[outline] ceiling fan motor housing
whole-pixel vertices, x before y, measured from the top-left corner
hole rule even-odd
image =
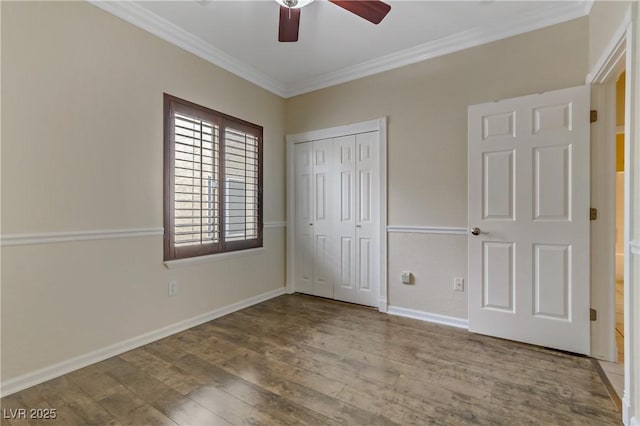
[[[303,7],[311,3],[314,0],[277,0],[275,1],[281,5],[281,6],[286,7],[292,9],[298,9]]]

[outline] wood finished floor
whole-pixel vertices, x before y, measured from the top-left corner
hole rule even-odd
[[[357,425],[396,424],[400,425],[523,424],[548,425],[620,425],[620,416],[589,359],[471,333],[466,331],[378,313],[372,309],[300,295],[288,295],[273,299],[1,399],[4,417],[10,408],[57,408],[57,420],[27,422],[3,419],[1,424],[74,425],[272,425],[295,424],[328,425],[340,424]]]

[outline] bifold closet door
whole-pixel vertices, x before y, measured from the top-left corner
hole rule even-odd
[[[295,227],[295,291],[370,306],[377,306],[377,291],[380,279],[376,260],[379,249],[379,174],[378,131],[296,144],[295,151]]]

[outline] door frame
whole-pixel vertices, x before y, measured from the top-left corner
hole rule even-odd
[[[295,292],[294,276],[294,261],[296,249],[295,244],[295,160],[294,156],[295,144],[317,140],[346,136],[375,131],[379,131],[379,175],[380,191],[379,198],[380,220],[379,227],[380,243],[380,251],[378,259],[380,283],[377,300],[379,312],[386,312],[388,307],[387,260],[387,233],[386,229],[387,221],[387,116],[373,120],[360,122],[336,127],[314,130],[286,136],[286,158],[287,175],[286,179],[287,193],[286,209],[287,213],[287,225],[286,230],[287,238],[286,261],[286,291],[289,295]]]
[[[586,78],[591,85],[592,98],[591,107],[598,111],[598,120],[592,124],[592,138],[591,142],[592,160],[591,191],[591,206],[598,209],[598,219],[591,223],[592,244],[591,265],[592,273],[591,284],[592,307],[598,311],[598,320],[592,324],[592,345],[591,356],[611,362],[617,361],[615,333],[615,185],[616,171],[615,167],[616,101],[616,82],[619,76],[625,69],[626,39],[622,30],[606,61],[592,79]],[[625,134],[625,146],[629,142]]]
[[[592,194],[592,206],[598,208],[607,220],[602,224],[592,223],[592,229],[603,227],[597,240],[592,240],[592,261],[598,277],[603,277],[604,282],[600,283],[592,278],[592,303],[601,303],[599,317],[604,320],[602,326],[592,325],[592,352],[594,356],[616,360],[615,347],[615,265],[614,257],[615,237],[615,146],[610,143],[615,140],[616,129],[615,120],[615,82],[622,70],[626,69],[625,92],[625,152],[624,231],[624,392],[622,398],[622,417],[625,425],[638,424],[640,416],[637,396],[632,394],[634,388],[640,386],[639,363],[635,348],[639,343],[638,326],[632,319],[638,315],[640,305],[637,300],[640,295],[640,278],[633,265],[633,256],[637,255],[638,241],[633,240],[638,224],[633,216],[636,194],[639,189],[637,156],[640,121],[636,118],[639,112],[638,86],[640,79],[635,45],[638,30],[634,18],[637,14],[637,4],[632,2],[619,26],[592,70],[586,77],[586,83],[592,85],[592,105],[602,112],[592,134],[592,151],[601,147],[603,155],[594,157],[593,168],[598,170],[602,193]]]

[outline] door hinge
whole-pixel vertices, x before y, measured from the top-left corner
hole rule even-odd
[[[590,123],[592,123],[596,122],[598,118],[598,114],[597,110],[591,110],[590,113]]]
[[[590,310],[590,321],[597,321],[597,310],[592,308]]]
[[[592,221],[597,220],[598,213],[597,208],[590,208],[590,220]]]

